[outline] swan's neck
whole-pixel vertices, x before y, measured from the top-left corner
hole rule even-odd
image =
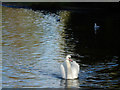
[[[72,77],[72,74],[70,61],[66,60],[67,70],[66,74],[68,79],[69,76],[70,77]]]
[[[71,67],[71,65],[69,61],[67,60],[66,59],[67,69],[70,69]]]

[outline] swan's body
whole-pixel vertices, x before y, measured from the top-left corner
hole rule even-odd
[[[74,60],[73,62],[70,58],[72,57],[69,55],[68,56],[67,54],[66,59],[62,65],[61,63],[61,72],[62,78],[67,79],[73,79],[78,78],[79,70],[79,66]]]

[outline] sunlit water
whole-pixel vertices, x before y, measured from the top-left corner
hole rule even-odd
[[[119,74],[120,74],[119,70],[118,56],[111,56],[109,59],[107,56],[101,59],[101,58],[94,59],[94,57],[93,56],[93,61],[89,61],[91,60],[91,56],[89,55],[85,55],[81,56],[79,53],[75,53],[74,50],[76,45],[75,43],[71,43],[71,41],[75,41],[73,37],[69,37],[70,35],[66,31],[66,27],[71,14],[70,12],[66,11],[58,11],[55,13],[43,11],[35,11],[28,9],[23,9],[9,8],[3,7],[2,14],[2,48],[2,55],[3,53],[2,62],[2,87],[5,88],[21,88],[25,87],[32,88],[83,88],[119,88],[120,80]],[[78,62],[80,66],[80,70],[79,79],[73,80],[63,80],[61,77],[59,68],[60,64],[64,62],[66,54],[70,54],[74,56],[73,59]],[[67,30],[71,32],[71,28]]]

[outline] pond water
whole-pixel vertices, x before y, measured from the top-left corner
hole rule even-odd
[[[75,13],[68,11],[63,10],[59,10],[55,12],[51,12],[42,10],[37,10],[35,11],[31,9],[10,8],[6,7],[2,7],[2,55],[3,53],[2,60],[2,88],[25,88],[23,87],[31,88],[120,88],[120,65],[118,53],[118,47],[117,40],[118,36],[117,32],[119,28],[118,27],[120,19],[111,16],[107,17],[109,18],[90,15],[88,16],[82,15],[79,13]],[[80,70],[79,79],[73,80],[63,80],[61,77],[59,67],[64,61],[67,54],[72,55],[74,60],[80,64]],[[100,26],[100,28],[95,35],[94,31],[94,23]],[[114,29],[116,33],[114,36],[114,38],[109,35],[113,34],[112,29]],[[107,34],[110,30],[111,33],[107,35]],[[113,25],[112,21],[116,21]]]

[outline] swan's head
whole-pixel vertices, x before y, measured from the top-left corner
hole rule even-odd
[[[67,55],[66,58],[66,60],[68,60],[72,62],[71,55]]]

